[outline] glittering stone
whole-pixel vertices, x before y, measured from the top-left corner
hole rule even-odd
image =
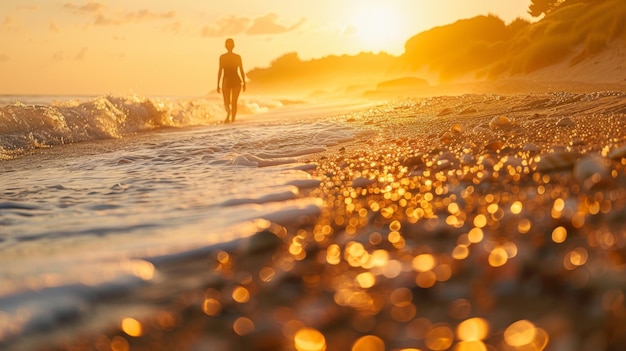
[[[575,164],[573,172],[575,177],[579,182],[587,187],[594,185],[609,178],[609,169],[604,158],[596,155],[588,156],[578,159]]]
[[[569,117],[560,118],[556,125],[560,127],[570,127],[575,126],[575,125],[574,121],[570,118]]]
[[[374,183],[374,181],[375,180],[366,178],[360,177],[356,177],[358,178],[353,179],[351,187],[356,188],[361,187],[361,188],[365,187]]]
[[[540,156],[540,160],[537,164],[537,170],[544,172],[549,172],[559,170],[572,168],[579,157],[579,154],[575,152],[562,151]]]
[[[509,127],[513,125],[514,121],[508,117],[503,115],[495,117],[489,122],[489,127],[492,129],[496,130],[497,129],[501,129]]]
[[[619,159],[626,158],[626,145],[624,145],[622,146],[612,150],[611,151],[608,156],[612,159]]]
[[[532,143],[525,143],[523,146],[523,151],[528,152],[535,153],[540,151],[541,150],[540,147]]]
[[[461,134],[463,130],[462,126],[461,125],[457,123],[458,124],[453,124],[450,128],[450,132],[458,134]]]

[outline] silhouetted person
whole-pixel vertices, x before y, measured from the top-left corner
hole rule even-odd
[[[217,93],[223,92],[224,104],[227,115],[224,122],[228,124],[230,118],[233,123],[237,113],[237,101],[243,85],[243,90],[245,93],[246,87],[245,78],[241,56],[232,52],[235,45],[234,40],[229,38],[225,41],[225,46],[228,52],[220,56],[219,65],[217,84]],[[222,80],[222,86],[220,90],[220,80]]]

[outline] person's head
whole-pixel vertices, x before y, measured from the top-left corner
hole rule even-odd
[[[225,46],[228,51],[232,51],[234,49],[235,45],[234,40],[230,38],[227,38],[225,42]]]

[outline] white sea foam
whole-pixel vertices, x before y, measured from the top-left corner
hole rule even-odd
[[[103,321],[117,317],[105,308],[111,315],[91,315],[96,305],[111,303],[113,296],[128,294],[130,300],[139,290],[162,284],[160,270],[177,260],[203,256],[219,247],[264,230],[258,221],[271,222],[283,225],[319,214],[323,207],[320,199],[303,197],[301,189],[320,186],[320,181],[309,174],[318,165],[304,162],[309,155],[355,137],[357,131],[348,125],[307,115],[297,108],[275,114],[242,115],[234,125],[215,124],[224,115],[218,104],[201,100],[171,101],[109,97],[42,105],[13,104],[0,107],[0,145],[5,152],[52,146],[53,156],[30,156],[0,163],[0,312],[9,322],[0,324],[0,349],[33,335],[54,331],[60,318],[76,327],[89,319]],[[164,127],[169,127],[157,133],[141,133]],[[263,110],[258,103],[250,109]],[[193,278],[200,285],[204,280]],[[279,106],[266,103],[267,108]]]
[[[36,148],[85,141],[127,137],[139,133],[167,127],[184,127],[215,124],[222,120],[223,114],[222,102],[216,98],[171,99],[167,98],[148,98],[136,95],[110,96],[68,99],[57,101],[47,101],[42,97],[12,97],[10,104],[7,97],[0,97],[0,160],[18,156]],[[240,114],[258,114],[283,105],[279,100],[253,98],[240,100]]]

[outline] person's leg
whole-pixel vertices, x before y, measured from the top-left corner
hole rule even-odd
[[[234,122],[237,112],[238,98],[240,94],[242,88],[240,84],[239,84],[232,87],[232,93],[231,114],[231,120]]]
[[[227,84],[223,84],[222,89],[224,105],[225,109],[227,113],[226,118],[224,122],[227,123],[231,114],[230,101],[231,91],[231,87]]]

